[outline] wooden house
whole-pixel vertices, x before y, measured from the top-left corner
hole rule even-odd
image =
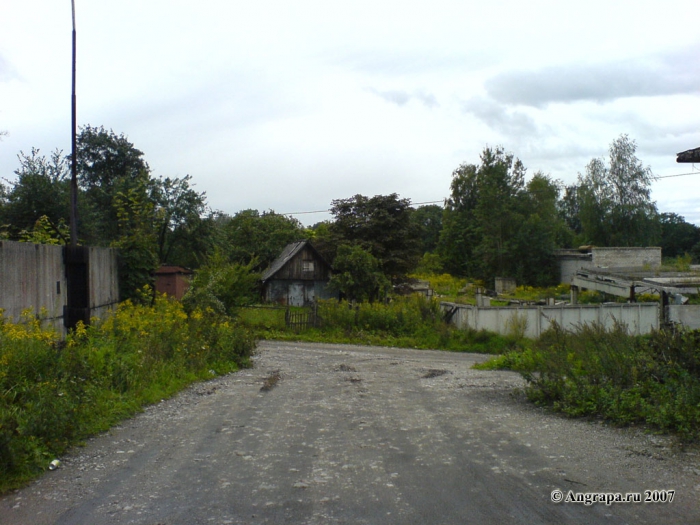
[[[308,241],[301,241],[287,245],[279,256],[262,275],[262,294],[265,301],[291,306],[303,306],[311,303],[316,299],[324,299],[337,298],[337,293],[331,291],[328,287],[328,283],[332,274],[332,269],[330,265],[316,250]]]

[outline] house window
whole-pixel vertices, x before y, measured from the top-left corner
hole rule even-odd
[[[309,273],[314,271],[314,261],[303,261],[303,264],[302,269],[304,273]]]

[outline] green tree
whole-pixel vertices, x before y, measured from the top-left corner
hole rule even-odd
[[[660,227],[656,205],[651,199],[650,187],[653,176],[650,168],[644,166],[636,156],[636,143],[626,135],[622,135],[611,143],[607,165],[603,159],[592,159],[587,166],[585,175],[579,174],[578,185],[579,189],[580,209],[579,217],[581,222],[582,235],[586,242],[600,246],[650,246],[659,243]]]
[[[422,254],[434,252],[437,248],[442,228],[443,207],[436,205],[425,205],[417,208],[411,212],[410,217],[414,229],[417,233],[420,244],[418,253]]]
[[[202,259],[213,247],[212,223],[211,216],[207,209],[205,194],[196,192],[190,184],[192,177],[188,175],[183,178],[159,178],[153,182],[151,196],[155,204],[154,215],[154,224],[156,232],[157,254],[160,262],[191,267],[198,266],[197,261]]]
[[[18,157],[20,166],[15,172],[16,180],[10,183],[10,188],[4,190],[4,202],[0,224],[6,225],[9,237],[15,239],[19,239],[22,231],[31,231],[43,216],[45,223],[57,225],[69,218],[69,191],[68,166],[65,158],[60,151],[54,151],[48,159],[37,149],[33,148],[28,156],[21,151]]]
[[[559,215],[556,205],[559,191],[556,183],[538,172],[526,185],[524,165],[501,148],[484,148],[479,165],[463,164],[453,174],[450,197],[446,201],[441,235],[438,249],[446,269],[455,275],[481,278],[490,284],[496,276],[513,277],[526,284],[543,284],[555,279],[553,255],[558,236],[564,237],[567,230]]]
[[[78,181],[83,194],[79,202],[79,233],[88,243],[105,244],[117,239],[120,235],[118,230],[119,224],[117,200],[119,194],[126,194],[136,187],[145,195],[152,191],[150,169],[143,157],[144,153],[137,149],[123,134],[118,135],[111,130],[107,131],[104,127],[85,126],[81,129],[77,139],[77,159]]]
[[[476,208],[479,201],[479,168],[476,164],[461,164],[453,173],[450,188],[450,196],[446,199],[442,222],[443,226],[438,244],[438,252],[442,259],[445,269],[453,275],[465,277],[476,275],[478,266],[474,258],[474,248],[480,241],[478,222],[476,216]]]
[[[690,223],[686,222],[684,218],[674,213],[662,213],[659,217],[661,229],[660,242],[660,246],[664,257],[677,257],[691,252],[694,246],[700,242],[700,228]]]
[[[269,266],[280,254],[287,244],[304,239],[305,232],[301,224],[298,220],[271,211],[260,213],[255,209],[242,210],[229,219],[221,219],[225,241],[224,250],[230,261],[246,265],[253,261],[257,261],[256,269],[263,269]]]
[[[332,231],[332,221],[323,221],[313,225],[306,230],[306,236],[308,240],[312,241],[313,246],[326,261],[333,261],[336,255],[337,247],[337,240]]]
[[[579,186],[572,184],[564,187],[563,195],[557,204],[560,216],[564,221],[566,225],[573,235],[572,242],[576,242],[582,231],[580,208]]]
[[[347,299],[361,302],[366,301],[372,302],[386,294],[392,286],[382,271],[380,262],[368,251],[357,245],[344,244],[338,247],[337,254],[334,263],[334,272],[329,282],[329,286],[340,293]]]
[[[394,283],[402,281],[418,264],[420,248],[416,228],[410,219],[411,211],[409,199],[400,199],[396,193],[387,196],[379,195],[369,198],[358,194],[351,198],[332,200],[331,212],[335,219],[330,228],[337,246],[344,244],[358,245],[371,254],[377,259],[384,274]]]
[[[512,276],[513,242],[517,229],[522,222],[521,203],[524,193],[524,179],[525,169],[521,163],[510,154],[506,154],[502,148],[485,148],[482,153],[480,166],[464,164],[453,173],[451,196],[446,201],[441,240],[441,253],[448,269],[456,275],[478,277],[488,281],[497,276]]]
[[[60,245],[69,244],[70,240],[70,234],[68,225],[61,219],[57,225],[45,215],[37,220],[33,229],[29,230],[24,230],[20,232],[20,241],[38,244]]]
[[[475,212],[480,240],[474,251],[478,264],[478,276],[489,281],[498,276],[513,276],[513,263],[515,257],[513,241],[523,218],[519,201],[523,198],[525,169],[521,162],[500,148],[493,150],[486,147],[481,158],[479,198]]]
[[[114,196],[114,204],[117,215],[119,235],[110,245],[118,249],[119,263],[119,279],[120,295],[122,299],[141,300],[144,286],[149,286],[153,289],[154,281],[153,275],[158,265],[158,259],[156,251],[156,233],[154,229],[153,219],[154,207],[153,202],[146,198],[144,188],[135,187],[118,193]]]

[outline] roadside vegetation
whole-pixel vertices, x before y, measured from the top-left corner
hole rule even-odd
[[[597,325],[586,324],[573,331],[567,331],[555,326],[530,345],[517,347],[476,367],[480,369],[506,369],[520,372],[527,381],[526,393],[528,398],[538,404],[548,406],[570,416],[599,417],[617,424],[644,424],[662,431],[672,432],[686,441],[697,441],[700,437],[700,331],[683,331],[663,330],[644,336],[629,336],[625,326],[619,325],[607,331]]]
[[[406,297],[398,297],[387,303],[349,303],[345,301],[319,301],[317,309],[318,325],[299,330],[288,328],[285,322],[285,309],[265,308],[243,308],[238,313],[240,321],[262,339],[286,340],[399,347],[404,348],[437,349],[452,351],[499,354],[513,349],[525,341],[516,334],[505,336],[485,331],[459,330],[445,321],[437,300],[415,295]]]
[[[254,345],[252,334],[231,319],[209,310],[192,309],[188,314],[180,303],[159,296],[152,305],[135,304],[130,301],[123,302],[112,315],[87,327],[81,325],[63,341],[53,330],[45,329],[31,312],[16,322],[0,317],[0,493],[20,485],[48,468],[50,462],[72,446],[141,410],[145,406],[169,397],[190,383],[228,373],[248,364]]]

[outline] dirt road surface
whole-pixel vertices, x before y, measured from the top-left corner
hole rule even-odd
[[[0,524],[141,524],[145,525],[216,524],[545,524],[645,524],[700,523],[700,459],[697,449],[680,449],[671,438],[650,435],[636,430],[611,428],[596,422],[567,419],[533,406],[512,391],[523,384],[516,373],[473,371],[471,365],[488,357],[482,355],[349,346],[266,342],[260,344],[254,368],[197,385],[178,396],[155,405],[62,459],[62,466],[26,488],[0,498]],[[594,504],[551,502],[555,489],[565,498],[587,493],[639,493],[674,490],[673,502]],[[670,494],[657,492],[656,500]]]

